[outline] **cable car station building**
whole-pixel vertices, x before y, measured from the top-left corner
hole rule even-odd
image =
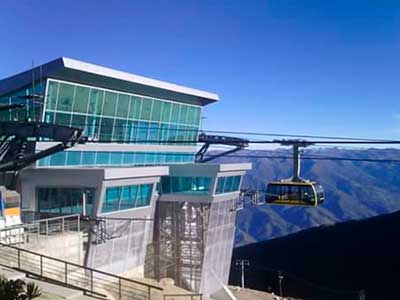
[[[23,213],[34,213],[40,216],[80,214],[89,216],[97,220],[89,235],[82,264],[109,272],[139,276],[149,276],[158,279],[166,277],[173,278],[177,285],[206,294],[211,294],[227,284],[234,237],[236,212],[234,208],[244,173],[251,168],[251,164],[198,164],[194,162],[202,108],[219,100],[216,94],[206,92],[139,76],[63,57],[38,67],[0,81],[0,104],[27,103],[24,108],[0,112],[0,121],[30,120],[81,128],[88,139],[87,143],[77,145],[67,150],[42,159],[23,171],[19,177],[19,189]],[[36,151],[51,146],[51,141],[36,142]],[[33,100],[20,100],[25,95],[43,95]]]

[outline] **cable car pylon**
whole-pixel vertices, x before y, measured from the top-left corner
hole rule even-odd
[[[280,140],[282,141],[274,140],[283,146],[291,146],[293,150],[293,174],[291,178],[287,179],[283,179],[279,181],[275,181],[268,183],[265,195],[265,202],[271,204],[289,205],[296,206],[300,205],[307,206],[316,206],[323,203],[325,198],[323,189],[321,185],[314,181],[304,179],[300,176],[301,166],[300,148],[305,148],[315,144],[314,142],[299,140]]]

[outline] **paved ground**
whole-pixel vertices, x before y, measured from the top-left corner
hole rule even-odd
[[[229,288],[234,295],[237,299],[238,300],[296,300],[292,298],[282,298],[280,297],[266,292],[249,289],[245,288],[243,289],[239,287],[235,286],[229,286]],[[302,299],[297,299],[300,300]]]

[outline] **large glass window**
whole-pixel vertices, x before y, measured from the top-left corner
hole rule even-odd
[[[61,188],[49,187],[39,187],[36,189],[37,195],[38,207],[38,211],[42,213],[57,214],[72,214],[83,213],[84,193],[86,200],[86,214],[92,214],[94,200],[95,190],[94,188],[85,188],[65,187]]]
[[[94,151],[73,151],[66,151],[57,153],[43,159],[39,160],[37,165],[40,167],[59,166],[137,166],[162,165],[173,163],[189,163],[194,161],[194,154],[190,153],[162,152],[108,152],[102,151],[98,152]]]
[[[161,178],[161,193],[168,194],[172,193],[179,194],[199,194],[201,195],[208,194],[210,190],[211,181],[211,177],[186,177],[166,176]]]
[[[49,82],[45,121],[58,124],[76,126],[85,130],[84,134],[93,138],[99,138],[104,141],[115,141],[123,143],[134,143],[140,140],[144,143],[161,144],[167,144],[176,141],[180,141],[179,145],[186,145],[191,143],[195,137],[185,130],[190,129],[199,130],[200,110],[199,106],[173,102],[161,99],[156,99],[112,91],[61,82],[51,79]],[[139,124],[139,126],[131,126],[131,124]],[[10,118],[20,118],[14,115]],[[10,117],[8,112],[6,118]]]
[[[102,207],[102,213],[117,211],[134,208],[149,206],[150,204],[153,184],[143,184],[141,185],[134,185],[126,186],[110,187],[106,188],[106,191]]]
[[[231,192],[238,191],[240,187],[241,176],[229,176],[227,177],[218,177],[216,189],[216,194],[228,193]]]

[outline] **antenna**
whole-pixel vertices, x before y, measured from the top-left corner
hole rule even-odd
[[[34,96],[35,92],[35,81],[34,66],[34,61],[32,58],[32,93]]]

